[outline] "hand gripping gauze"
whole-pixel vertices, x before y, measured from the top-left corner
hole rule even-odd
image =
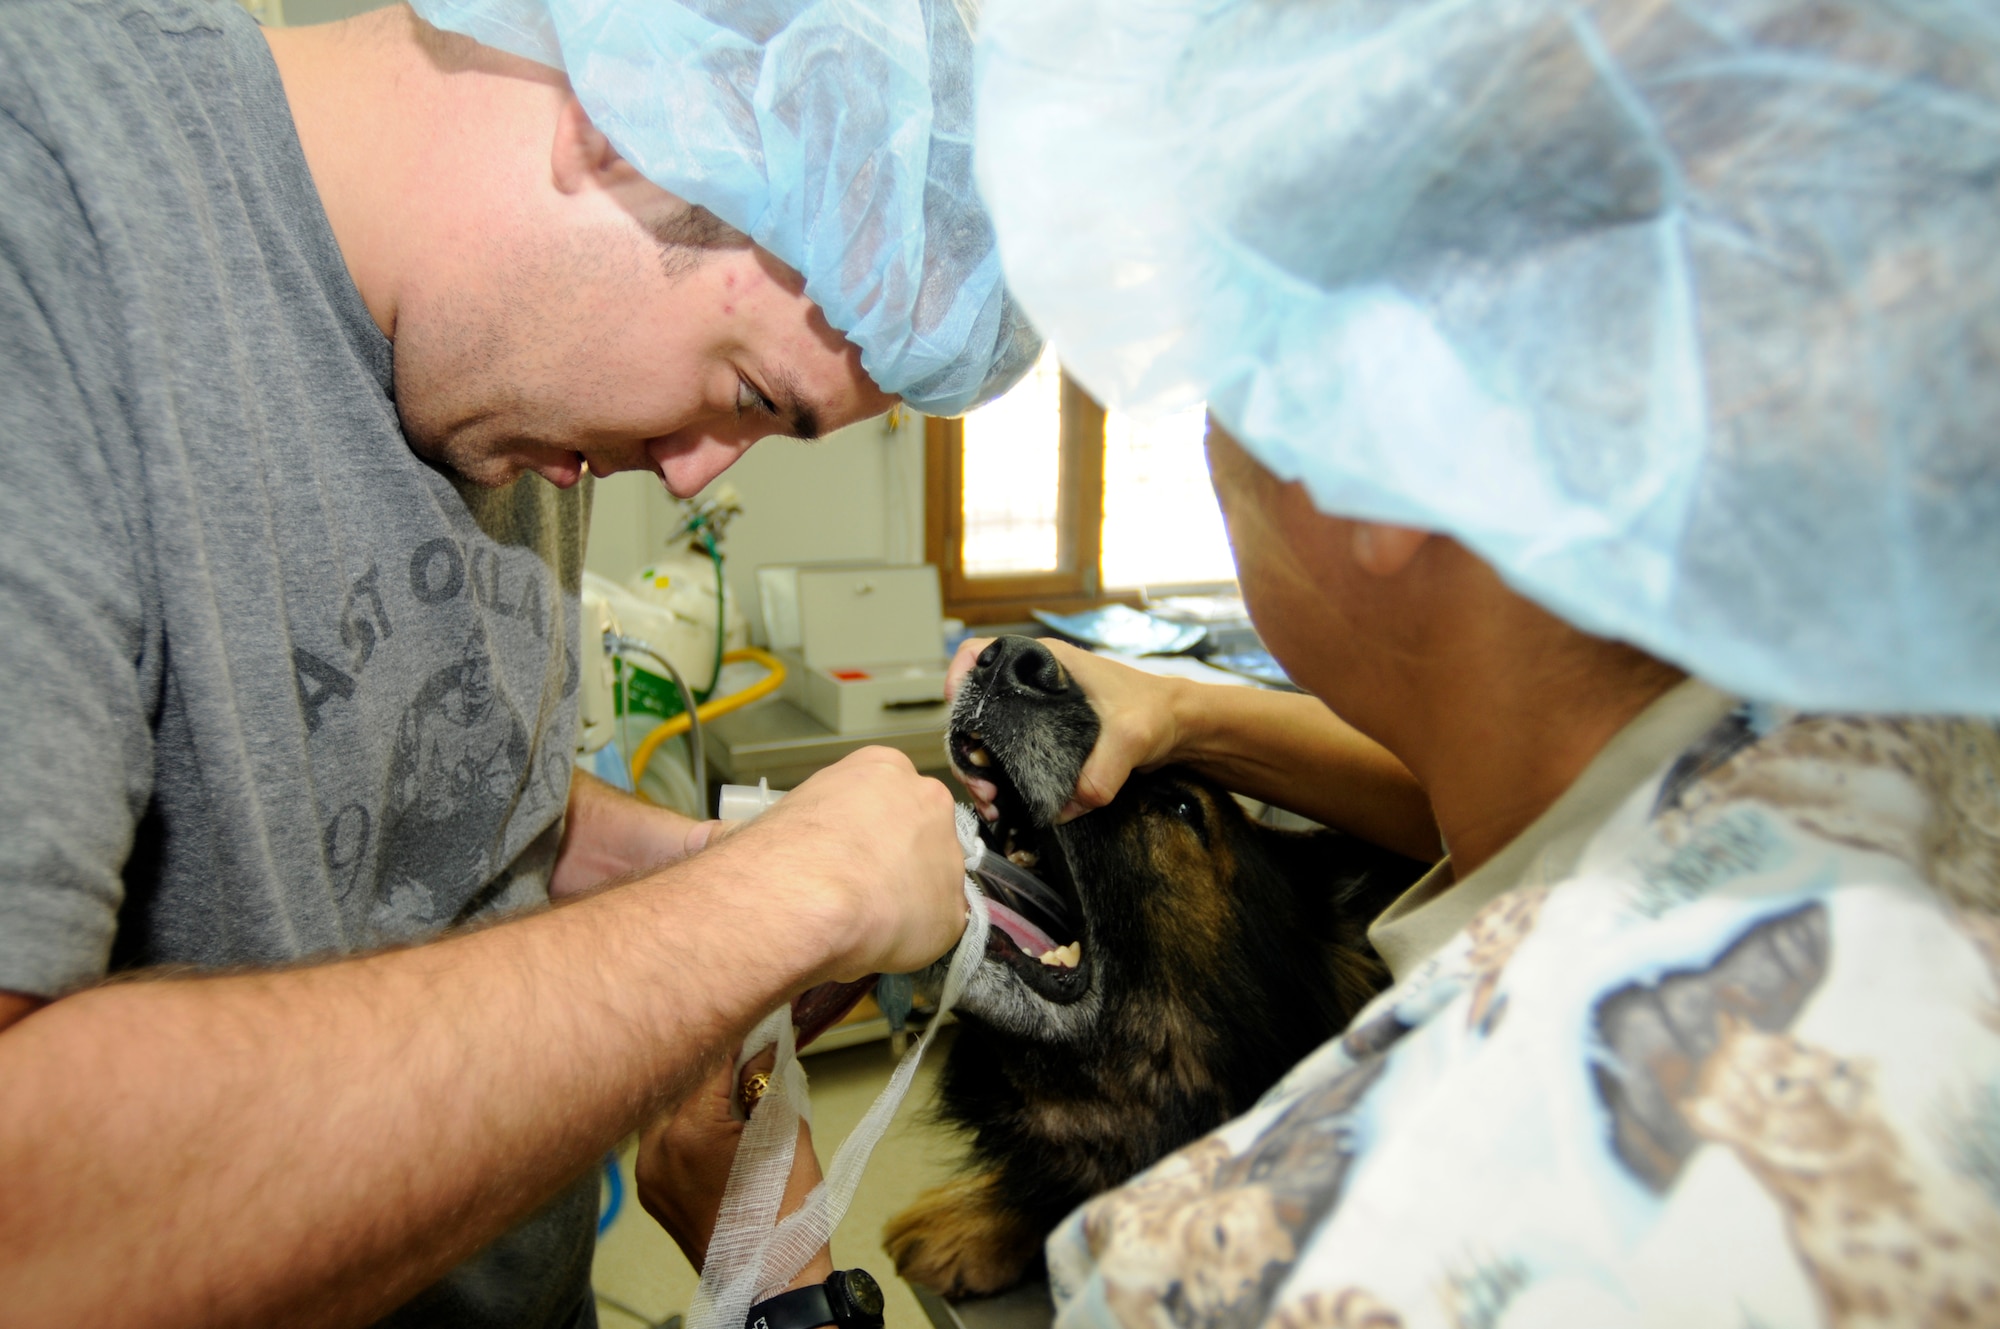
[[[934,1036],[983,957],[990,922],[985,899],[968,872],[964,885],[968,914],[965,930],[951,959],[935,1016],[895,1069],[888,1084],[839,1149],[826,1177],[794,1212],[780,1221],[777,1212],[792,1168],[800,1120],[811,1121],[807,1081],[797,1056],[789,1003],[768,1015],[745,1041],[736,1069],[773,1044],[778,1053],[770,1082],[744,1130],[726,1187],[698,1290],[687,1320],[689,1329],[742,1329],[750,1305],[782,1290],[826,1243],[851,1201],[869,1157],[895,1115]],[[969,870],[983,851],[971,808],[957,808],[957,830]]]

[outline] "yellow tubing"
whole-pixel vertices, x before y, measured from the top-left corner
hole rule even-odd
[[[764,678],[744,689],[700,704],[695,714],[703,724],[771,693],[783,685],[787,669],[777,657],[757,647],[747,647],[724,654],[722,662],[754,661],[765,666],[768,672]],[[690,727],[690,717],[684,712],[666,720],[648,733],[634,752],[631,768],[633,787],[637,788],[642,775],[660,744],[687,731]]]

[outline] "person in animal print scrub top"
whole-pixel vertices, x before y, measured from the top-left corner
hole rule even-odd
[[[1497,5],[989,0],[983,13],[978,161],[1014,289],[1082,384],[1117,410],[1210,404],[1208,460],[1253,618],[1305,697],[1168,682],[1058,649],[1106,722],[1070,815],[1104,804],[1131,769],[1185,760],[1257,796],[1440,860],[1371,930],[1396,983],[1245,1115],[1072,1214],[1047,1245],[1059,1325],[1489,1326],[2000,1325],[2000,727],[2000,372],[2000,262],[1987,239],[2000,181],[2000,39],[1982,7],[1831,0]]]

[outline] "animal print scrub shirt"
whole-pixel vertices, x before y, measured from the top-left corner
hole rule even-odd
[[[2000,755],[2000,728],[1973,722],[1820,717],[1748,707],[1737,710],[1641,786],[1594,834],[1571,876],[1503,895],[1264,1097],[1257,1108],[1070,1216],[1047,1246],[1059,1325],[1612,1329],[1616,1326],[2000,1325]]]

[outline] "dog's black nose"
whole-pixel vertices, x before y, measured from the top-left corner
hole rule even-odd
[[[1036,640],[1017,635],[997,639],[982,651],[971,674],[971,680],[987,687],[992,695],[1015,694],[1037,699],[1053,698],[1069,690],[1072,685],[1054,656]]]

